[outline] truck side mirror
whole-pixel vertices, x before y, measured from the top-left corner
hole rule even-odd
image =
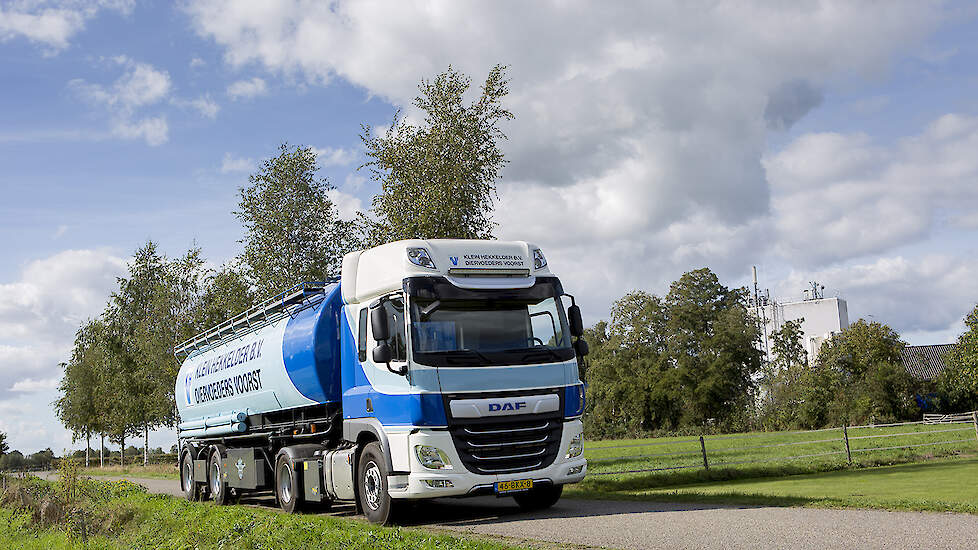
[[[575,304],[568,307],[568,315],[571,335],[578,337],[583,336],[583,323],[580,308]]]
[[[370,317],[372,333],[372,336],[375,341],[383,341],[390,338],[388,320],[382,305],[370,310]],[[376,347],[374,353],[376,353]]]
[[[574,348],[577,354],[582,357],[587,356],[589,352],[589,347],[586,341],[582,338],[578,337],[574,344]]]
[[[390,346],[385,342],[380,342],[372,351],[372,358],[374,362],[379,364],[384,363],[390,363],[392,360],[392,352]]]

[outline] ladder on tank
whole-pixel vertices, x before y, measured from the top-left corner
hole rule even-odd
[[[325,281],[305,282],[298,284],[268,300],[247,310],[246,311],[175,346],[173,352],[178,359],[206,351],[249,332],[255,331],[288,316],[292,316],[317,302],[316,298],[323,296],[328,287],[339,282],[339,277],[329,277]]]

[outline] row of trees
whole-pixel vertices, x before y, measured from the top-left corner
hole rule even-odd
[[[936,384],[912,378],[902,363],[901,352],[905,344],[893,329],[884,324],[859,320],[824,343],[813,361],[807,354],[800,320],[786,322],[773,334],[772,361],[764,362],[759,347],[759,320],[747,307],[745,290],[725,288],[708,268],[685,273],[663,298],[640,291],[627,294],[613,305],[610,319],[587,330],[592,352],[588,371],[588,421],[585,426],[591,437],[621,437],[661,432],[713,430],[721,431],[809,429],[850,424],[918,419],[923,404],[946,412],[978,409],[978,305],[966,320],[968,328],[946,361],[948,366]]]
[[[497,142],[506,138],[498,125],[514,116],[501,105],[509,90],[503,65],[492,68],[477,98],[469,104],[463,100],[472,80],[452,69],[421,83],[414,105],[425,116],[421,124],[411,125],[397,112],[390,130],[380,136],[366,125],[361,136],[368,160],[364,166],[381,188],[369,211],[344,221],[329,197],[334,188],[320,175],[316,155],[312,147],[281,145],[277,155],[264,161],[240,191],[236,214],[244,229],[241,255],[216,270],[208,267],[200,249],[195,247],[177,258],[167,258],[152,240],[138,249],[101,315],[80,326],[60,384],[61,397],[54,406],[64,425],[89,448],[91,437],[106,438],[125,447],[126,439],[143,434],[144,461],[148,460],[148,431],[173,424],[176,418],[173,390],[179,365],[172,353],[174,345],[302,281],[322,280],[338,272],[345,252],[404,238],[491,238],[494,225],[491,218],[498,174],[506,162]]]

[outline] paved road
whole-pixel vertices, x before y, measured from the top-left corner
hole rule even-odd
[[[444,499],[419,504],[408,513],[402,523],[419,527],[430,526],[480,534],[585,546],[629,549],[692,548],[756,549],[761,548],[838,549],[874,549],[937,548],[956,549],[978,548],[978,516],[954,514],[764,507],[751,507],[563,499],[552,509],[542,513],[523,514],[512,500],[483,497],[472,499]],[[151,479],[133,479],[153,492],[180,495],[177,481]],[[331,513],[343,516],[353,516],[352,507],[336,507]],[[248,504],[273,505],[270,499],[247,499]]]

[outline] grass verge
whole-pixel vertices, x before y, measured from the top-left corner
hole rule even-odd
[[[105,482],[81,479],[75,481],[75,495],[66,501],[62,482],[46,482],[35,478],[27,480],[8,480],[0,499],[0,548],[23,549],[69,548],[147,549],[226,548],[258,549],[287,548],[404,549],[501,550],[515,547],[491,541],[428,533],[418,529],[376,527],[356,520],[312,515],[287,515],[275,511],[236,506],[221,507],[208,503],[193,503],[167,496],[146,494],[142,488],[127,482]]]
[[[89,476],[131,476],[135,478],[170,479],[179,479],[179,473],[176,464],[152,464],[147,466],[137,465],[96,467],[82,468],[79,469],[79,474]]]
[[[830,508],[873,508],[877,509],[952,512],[978,514],[978,486],[973,481],[978,475],[978,458],[936,460],[919,463],[760,479],[746,479],[688,484],[659,488],[631,489],[608,491],[580,485],[566,487],[565,495],[574,498],[583,498],[724,504],[825,507]]]
[[[583,486],[594,492],[621,491],[652,489],[699,482],[804,474],[925,461],[935,458],[973,456],[978,449],[973,424],[943,424],[853,428],[848,430],[852,464],[848,464],[843,429],[800,432],[763,432],[704,437],[710,469],[703,468],[703,457],[699,438],[673,437],[647,439],[590,441],[586,443],[589,475]],[[911,448],[874,450],[875,447],[897,447],[917,444]],[[665,469],[662,471],[630,473],[626,470]],[[959,439],[964,441],[949,443],[942,442]]]

